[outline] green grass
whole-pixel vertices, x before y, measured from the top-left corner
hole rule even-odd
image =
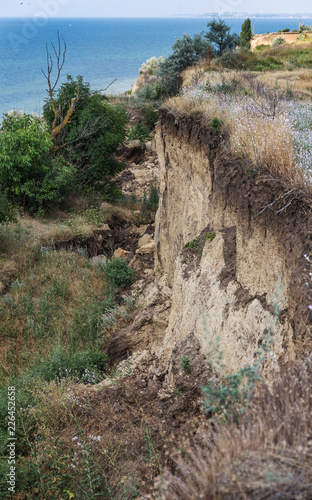
[[[227,52],[222,56],[216,60],[216,64],[225,68],[249,71],[269,71],[302,68],[312,68],[312,54],[311,45],[305,46],[297,44],[293,46],[288,44],[272,47],[264,46],[254,52],[243,50],[232,52]]]

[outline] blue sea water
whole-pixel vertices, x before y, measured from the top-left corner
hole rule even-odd
[[[66,60],[61,80],[65,81],[67,73],[73,76],[82,75],[85,81],[90,83],[93,90],[103,89],[116,78],[118,80],[106,91],[113,93],[123,92],[130,89],[138,76],[138,71],[142,63],[152,56],[168,56],[175,39],[185,33],[192,35],[206,30],[206,26],[210,19],[202,18],[56,18],[35,19],[2,18],[0,24],[0,115],[13,109],[40,113],[46,96],[46,81],[41,71],[46,69],[46,44],[57,43],[57,30],[65,38],[67,46]],[[293,29],[298,28],[299,19],[282,19],[256,18],[254,22],[255,34],[287,28]],[[243,19],[230,18],[225,20],[234,32],[240,32]],[[304,19],[305,24],[312,24],[312,19]]]

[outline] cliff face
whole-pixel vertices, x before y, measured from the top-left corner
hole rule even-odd
[[[309,315],[308,278],[307,261],[303,255],[311,253],[312,212],[303,201],[290,194],[283,196],[289,190],[279,181],[274,180],[266,173],[257,174],[247,165],[229,156],[223,139],[212,132],[202,116],[198,114],[188,117],[162,109],[156,137],[160,166],[160,205],[156,220],[156,273],[158,284],[170,290],[171,304],[167,328],[157,350],[162,357],[169,357],[176,343],[193,333],[203,347],[207,344],[207,330],[212,338],[220,337],[220,342],[228,372],[253,362],[254,354],[273,319],[273,297],[279,275],[282,285],[278,292],[283,305],[275,336],[273,363],[294,357],[296,352],[304,349],[310,339],[312,319]],[[203,328],[203,316],[207,325]]]

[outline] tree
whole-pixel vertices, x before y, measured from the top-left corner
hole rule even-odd
[[[57,204],[64,196],[76,170],[61,157],[56,155],[52,158],[50,154],[52,145],[48,131],[39,117],[14,112],[4,115],[0,131],[0,182],[2,187],[8,195],[12,197],[20,203],[28,205],[33,210],[39,210],[43,211],[46,207]]]
[[[179,76],[180,73],[189,66],[195,65],[200,58],[204,57],[207,52],[211,49],[211,44],[203,38],[201,34],[195,34],[192,38],[189,34],[184,34],[180,40],[178,37],[172,47],[173,53],[166,58],[160,65],[158,73],[160,80],[161,93],[165,95],[173,95],[177,93],[181,84]]]
[[[299,33],[302,33],[306,31],[310,31],[312,30],[312,26],[307,25],[303,24],[301,24],[299,28]]]
[[[124,167],[114,159],[114,154],[126,137],[126,124],[129,118],[123,105],[112,105],[99,92],[91,92],[89,83],[83,82],[83,78],[79,75],[75,80],[67,74],[67,81],[61,85],[56,94],[53,95],[53,106],[50,97],[46,99],[43,109],[44,118],[51,130],[55,124],[55,113],[53,109],[57,109],[60,117],[67,116],[79,88],[79,98],[75,105],[75,109],[65,127],[62,127],[54,138],[54,150],[60,152],[64,158],[78,168],[78,181],[83,184],[94,184],[94,182],[107,180]]]
[[[160,75],[165,74],[178,74],[186,68],[195,64],[200,58],[204,56],[210,47],[210,45],[200,34],[195,34],[193,38],[187,34],[183,34],[181,39],[177,38],[172,47],[173,53],[166,58],[160,66],[159,73]]]
[[[249,18],[247,18],[243,23],[241,29],[240,37],[241,41],[241,46],[248,48],[250,47],[250,39],[251,41],[253,35],[251,26],[251,22]]]
[[[66,44],[64,38],[62,37],[64,48],[61,47],[61,38],[59,32],[57,31],[58,44],[57,49],[52,42],[51,44],[56,59],[57,71],[54,84],[51,79],[53,68],[53,58],[50,53],[46,43],[47,65],[47,70],[45,73],[42,69],[42,72],[46,79],[48,84],[48,88],[47,90],[53,114],[53,121],[51,125],[50,137],[53,144],[53,150],[54,148],[54,141],[55,139],[69,122],[74,112],[80,97],[80,89],[78,84],[75,95],[71,97],[70,105],[68,107],[65,116],[61,112],[61,108],[55,105],[54,98],[54,91],[56,88],[59,81],[61,72],[65,62],[66,54]]]
[[[230,27],[222,20],[216,21],[218,20],[214,19],[208,23],[207,26],[209,30],[205,35],[208,41],[216,46],[218,55],[222,55],[225,50],[231,50],[235,48],[240,42],[240,37],[236,34],[230,34]]]

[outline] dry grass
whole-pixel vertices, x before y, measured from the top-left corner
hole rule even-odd
[[[258,396],[249,415],[242,418],[239,425],[227,427],[217,426],[202,435],[201,445],[193,445],[184,450],[190,459],[176,458],[179,473],[175,474],[169,473],[162,488],[162,499],[175,500],[182,498],[186,500],[202,498],[208,499],[237,498],[259,499],[272,498],[295,499],[309,499],[312,486],[312,423],[311,418],[312,404],[311,381],[311,360],[306,363],[285,367],[279,378],[273,384],[271,393],[266,386],[259,388]]]
[[[279,70],[263,72],[257,71],[249,71],[239,72],[234,70],[220,69],[210,64],[209,67],[203,65],[201,66],[188,68],[182,73],[183,79],[183,87],[188,87],[201,80],[205,80],[208,78],[212,81],[220,80],[220,76],[229,80],[234,78],[247,80],[251,78],[256,82],[260,82],[272,88],[277,83],[280,89],[286,92],[291,92],[294,96],[301,97],[312,97],[312,70],[305,68],[297,68],[290,71],[288,70]],[[208,67],[209,69],[207,74]]]
[[[35,356],[47,357],[57,338],[67,349],[72,335],[71,331],[76,331],[77,337],[76,341],[79,346],[83,340],[84,336],[92,336],[95,327],[92,322],[92,314],[96,314],[95,303],[99,303],[104,299],[107,292],[104,272],[101,268],[91,266],[87,258],[74,252],[58,251],[49,251],[41,256],[26,273],[22,274],[11,289],[10,294],[3,298],[0,303],[1,326],[0,330],[1,346],[1,361],[4,374],[12,370],[19,371],[33,361]]]
[[[14,281],[17,275],[17,268],[15,262],[12,260],[2,260],[4,261],[0,261],[0,294],[4,292],[9,285]]]
[[[312,71],[308,69],[296,69],[292,71],[272,71],[264,73],[253,72],[248,74],[253,74],[256,76],[256,80],[260,80],[269,87],[273,87],[275,84],[277,82],[281,90],[287,91],[291,91],[296,97],[297,94],[300,98],[303,93],[308,97],[312,97]]]
[[[269,79],[265,80],[257,75],[231,71],[211,72],[207,79],[207,74],[201,74],[201,82],[193,87],[185,88],[182,95],[169,99],[167,106],[187,114],[199,111],[207,117],[208,125],[212,119],[217,118],[228,130],[228,142],[232,153],[245,159],[258,170],[264,167],[275,175],[284,178],[294,188],[298,188],[307,193],[309,198],[312,194],[312,189],[310,177],[306,170],[297,167],[294,163],[294,134],[287,111],[287,103],[283,91],[275,81],[274,88],[266,86]],[[219,88],[217,86],[229,88],[224,90],[209,90]],[[300,74],[303,78],[306,73],[301,71]],[[191,78],[194,78],[194,73],[190,73]]]
[[[76,201],[77,205],[77,210],[80,205],[80,212],[71,214],[67,213],[59,213],[59,217],[41,219],[25,215],[19,218],[18,223],[12,222],[2,226],[0,234],[0,271],[4,279],[0,277],[0,294],[12,280],[11,277],[15,277],[24,272],[35,263],[43,247],[52,247],[55,243],[64,241],[77,240],[85,240],[89,238],[97,231],[103,229],[107,229],[107,222],[111,221],[113,217],[122,218],[130,222],[133,218],[131,212],[120,207],[105,203],[99,208],[88,207],[86,200],[77,197]]]
[[[103,216],[106,221],[111,221],[115,219],[119,219],[124,221],[125,222],[130,224],[134,221],[134,217],[132,211],[127,208],[124,208],[120,206],[110,204],[106,202],[103,202],[100,207],[101,212]]]

